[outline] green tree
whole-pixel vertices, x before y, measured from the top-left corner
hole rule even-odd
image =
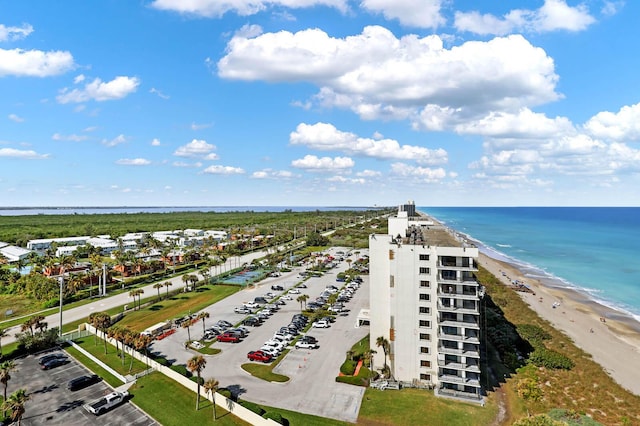
[[[182,328],[183,328],[187,329],[188,335],[188,342],[191,342],[190,331],[191,319],[188,320],[182,323]]]
[[[309,295],[305,294],[300,294],[296,299],[296,301],[300,302],[301,310],[303,309],[303,304],[304,304],[306,308],[306,302],[309,298]]]
[[[214,421],[217,420],[215,394],[218,388],[219,384],[218,380],[217,380],[213,378],[209,378],[204,382],[203,387],[207,395],[210,393],[212,398],[213,406],[213,417]]]
[[[210,314],[208,312],[202,311],[204,312],[199,313],[197,317],[198,320],[202,320],[203,331],[203,335],[206,331],[205,322],[206,319],[210,318]]]
[[[164,285],[166,288],[166,297],[168,298],[169,287],[173,285],[174,284],[170,281],[166,281],[164,284]]]
[[[11,378],[10,373],[17,368],[13,361],[5,361],[0,364],[0,382],[4,386],[3,397],[3,401],[7,401],[7,389],[8,383]],[[6,410],[3,405],[3,417],[6,417]]]
[[[390,344],[388,340],[383,336],[379,336],[376,340],[376,346],[382,348],[384,355],[384,361],[383,370],[388,372],[387,367],[387,358],[390,347]]]
[[[104,343],[105,355],[107,352],[107,346],[106,331],[111,324],[111,319],[109,315],[105,312],[93,312],[89,317],[90,322],[97,330],[102,332],[103,336]]]
[[[153,286],[154,289],[157,289],[158,295],[158,300],[160,300],[160,289],[165,285],[162,283],[155,283]]]
[[[25,389],[20,389],[12,393],[10,397],[4,401],[3,405],[3,410],[11,410],[11,415],[10,417],[13,422],[17,422],[18,426],[22,425],[21,424],[21,420],[25,412],[25,404],[30,398]]]
[[[193,357],[187,361],[187,369],[193,373],[195,372],[197,375],[197,392],[196,407],[196,411],[199,410],[200,392],[200,376],[202,371],[206,365],[206,361],[202,355],[198,355]]]

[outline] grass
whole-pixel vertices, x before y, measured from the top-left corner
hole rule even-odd
[[[275,412],[279,413],[288,420],[290,426],[349,426],[353,424],[341,421],[302,413],[278,408],[261,405],[262,408],[269,412]]]
[[[129,390],[133,402],[164,426],[202,425],[206,424],[227,425],[249,425],[220,406],[216,407],[217,419],[214,422],[212,412],[213,408],[212,403],[203,397],[200,402],[200,409],[195,411],[195,393],[177,383],[160,373],[156,372],[139,379]]]
[[[98,364],[91,359],[86,356],[74,347],[72,346],[67,346],[64,350],[94,373],[98,375],[106,382],[111,386],[115,388],[123,384],[123,383],[109,372],[103,368]]]
[[[520,297],[515,291],[499,283],[498,279],[482,268],[478,274],[479,281],[487,288],[487,292],[502,310],[506,318],[513,324],[532,324],[540,326],[553,337],[545,342],[546,346],[567,356],[575,362],[575,367],[569,371],[539,368],[529,365],[519,369],[503,386],[513,414],[522,417],[527,413],[534,414],[546,413],[555,408],[567,408],[592,416],[595,420],[607,425],[626,424],[640,424],[640,397],[632,394],[620,386],[585,352],[574,345],[570,338],[554,328],[551,324],[539,317]],[[517,386],[524,378],[535,379],[543,396],[537,400],[525,400],[517,396]]]
[[[127,326],[133,330],[137,331],[141,331],[160,322],[184,316],[201,310],[219,301],[240,290],[240,287],[236,286],[214,285],[216,286],[203,286],[198,288],[193,292],[180,293],[152,304],[138,311],[130,312],[118,323],[123,326]],[[201,327],[201,323],[199,322],[191,327]]]
[[[125,361],[123,365],[120,355],[120,347],[116,353],[116,347],[107,343],[107,353],[104,352],[104,341],[99,337],[97,340],[98,344],[96,345],[94,341],[95,337],[93,335],[75,340],[74,342],[120,374],[124,375],[131,374],[135,374],[146,370],[147,366],[143,363],[135,359],[133,361],[133,366],[131,370],[128,370],[131,362],[129,353],[125,353]]]
[[[430,391],[414,389],[404,389],[397,391],[367,389],[362,402],[358,419],[358,424],[379,425],[412,425],[425,424],[455,426],[485,426],[491,424],[498,410],[494,404],[488,404],[483,407],[473,404],[462,403],[444,398],[437,397]]]
[[[278,358],[269,364],[255,363],[246,363],[241,365],[241,368],[249,373],[253,376],[260,379],[271,382],[277,382],[281,383],[289,381],[289,377],[283,375],[277,374],[272,371],[278,363],[282,356],[281,354]]]

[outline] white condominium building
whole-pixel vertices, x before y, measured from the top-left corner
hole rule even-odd
[[[441,225],[424,217],[411,217],[400,208],[397,216],[389,218],[389,235],[372,234],[369,239],[370,271],[370,348],[376,351],[373,360],[374,369],[381,370],[386,362],[391,376],[396,380],[434,387],[437,395],[458,397],[482,402],[480,379],[480,324],[482,288],[476,281],[478,249],[458,238]],[[380,337],[389,343],[387,351],[376,343]]]

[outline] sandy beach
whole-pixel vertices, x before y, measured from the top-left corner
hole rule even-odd
[[[507,285],[511,285],[512,280],[520,280],[535,292],[535,294],[519,292],[524,301],[541,317],[572,339],[575,344],[593,357],[616,382],[636,395],[640,395],[640,323],[616,311],[596,303],[578,292],[567,289],[550,288],[537,280],[525,277],[523,273],[511,264],[493,259],[484,254],[480,254],[479,263]]]

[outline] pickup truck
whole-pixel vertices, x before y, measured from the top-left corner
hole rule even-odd
[[[125,401],[128,395],[128,392],[119,392],[115,391],[99,399],[84,405],[85,410],[95,415],[100,415],[104,413],[115,406]]]

